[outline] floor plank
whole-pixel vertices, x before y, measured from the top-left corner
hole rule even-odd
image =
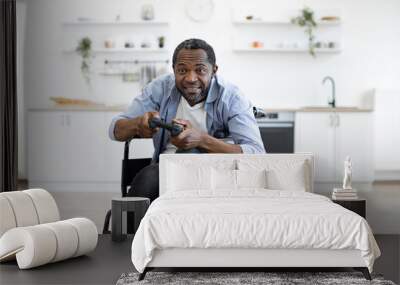
[[[135,271],[131,262],[130,255],[130,251],[132,238],[120,243],[116,243],[111,241],[110,235],[100,235],[97,247],[94,251],[86,256],[83,256],[27,270],[19,270],[16,262],[8,262],[0,265],[0,280],[2,285],[16,284],[20,285],[25,284],[110,284],[115,284],[122,273]]]
[[[19,270],[15,262],[9,262],[0,265],[0,280],[2,285],[43,284],[115,284],[121,274],[125,272],[133,272],[134,268],[131,262],[130,255],[130,250],[132,238],[120,243],[116,243],[111,241],[110,235],[100,235],[98,245],[96,250],[88,255],[28,270]],[[375,263],[375,272],[384,274],[385,278],[398,283],[400,267],[399,261],[400,249],[400,235],[376,235],[376,239],[382,252],[382,256]]]

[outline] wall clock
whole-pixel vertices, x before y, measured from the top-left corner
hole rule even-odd
[[[186,0],[185,9],[187,16],[192,20],[198,22],[204,22],[210,19],[213,13],[214,9],[214,4],[213,0]]]

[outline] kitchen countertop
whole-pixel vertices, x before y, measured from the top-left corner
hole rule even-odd
[[[316,106],[306,106],[308,107],[303,107],[296,110],[296,112],[372,112],[373,110],[374,109],[370,109],[355,107],[349,107],[341,106],[333,108],[332,107]]]
[[[101,104],[97,105],[54,105],[46,106],[42,107],[28,108],[28,111],[92,111],[111,112],[121,112],[126,110],[128,106],[129,105],[115,105],[109,106]]]
[[[100,104],[98,105],[56,105],[41,107],[29,108],[28,111],[91,111],[114,112],[120,112],[125,111],[128,107],[128,105],[115,105],[109,106]],[[356,107],[336,107],[336,108],[317,106],[307,106],[309,107],[291,108],[263,108],[267,113],[288,112],[373,112],[373,109],[360,108]]]

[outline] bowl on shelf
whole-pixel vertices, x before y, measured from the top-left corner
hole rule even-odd
[[[336,16],[322,16],[320,19],[321,21],[326,22],[338,22],[340,21],[340,17]]]

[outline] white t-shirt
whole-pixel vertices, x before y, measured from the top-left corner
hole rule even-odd
[[[187,120],[191,122],[192,127],[196,129],[207,133],[206,120],[205,101],[192,106],[188,103],[184,97],[181,97],[181,99],[177,109],[176,117],[174,118]],[[169,142],[167,146],[163,153],[175,153],[178,148]]]

